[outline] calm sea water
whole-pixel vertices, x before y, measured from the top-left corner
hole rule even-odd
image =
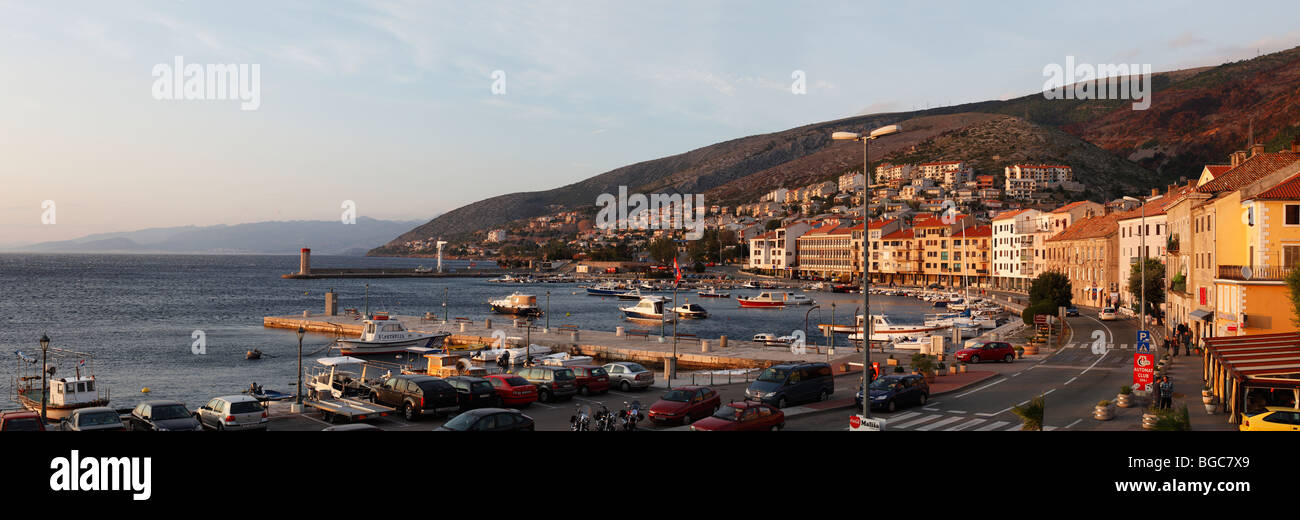
[[[587,295],[575,284],[494,284],[482,279],[363,279],[284,280],[279,275],[297,270],[298,256],[140,255],[68,255],[0,254],[0,350],[6,395],[0,406],[14,408],[8,389],[19,367],[15,350],[39,357],[38,337],[48,333],[52,346],[91,353],[98,381],[111,390],[113,407],[129,407],[146,398],[175,398],[194,408],[213,396],[239,392],[255,381],[269,389],[291,391],[296,381],[297,340],[294,331],[262,328],[262,316],[323,311],[324,293],[332,288],[339,294],[339,307],[365,307],[365,284],[370,283],[370,310],[415,315],[442,311],[445,296],[449,315],[480,321],[491,314],[485,301],[518,291],[537,295],[543,306],[550,291],[550,326],[573,323],[584,329],[613,331],[615,327],[658,328],[624,321],[617,307],[635,303]],[[761,331],[784,335],[803,328],[808,306],[779,309],[739,309],[734,300],[697,298],[692,291],[679,296],[704,306],[713,316],[704,320],[683,320],[677,331],[714,339],[723,333],[732,338],[748,338]],[[815,324],[830,322],[830,303],[836,303],[836,322],[845,324],[860,303],[860,294],[809,293],[822,306],[808,315],[808,342],[825,343]],[[313,256],[313,267],[413,267],[433,264],[427,259]],[[873,312],[880,309],[899,322],[917,322],[933,308],[909,298],[872,296]],[[309,333],[304,341],[304,352],[313,352],[331,343],[332,337]],[[192,354],[193,331],[206,334],[207,354]],[[246,350],[258,347],[266,356],[257,362],[243,359]],[[467,262],[443,262],[452,269],[465,269]],[[732,296],[757,294],[755,290],[732,290]],[[73,365],[65,364],[59,374],[72,373]]]

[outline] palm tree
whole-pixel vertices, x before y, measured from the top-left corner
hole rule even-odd
[[[1045,396],[1041,395],[1031,400],[1026,404],[1013,407],[1012,412],[1023,419],[1022,431],[1042,431],[1045,406]]]

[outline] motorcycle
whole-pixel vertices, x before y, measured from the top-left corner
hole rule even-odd
[[[635,400],[630,403],[624,401],[625,409],[619,412],[619,417],[624,431],[635,431],[637,428],[637,423],[646,417],[641,412],[641,403]]]
[[[596,431],[616,431],[615,416],[608,408],[601,404],[600,407],[601,409],[594,414],[595,419]]]
[[[572,431],[589,431],[592,420],[591,406],[583,404],[577,407],[575,415],[571,416],[570,422]]]

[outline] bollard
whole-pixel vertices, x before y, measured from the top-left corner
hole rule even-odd
[[[701,352],[706,353],[710,352],[710,347],[708,341],[709,340],[701,340]]]
[[[467,330],[467,323],[461,322],[459,325],[459,331],[462,332],[466,332]]]
[[[302,314],[303,318],[309,318],[310,316],[310,311],[306,310],[304,310]]]
[[[491,330],[492,328],[492,322],[491,318],[487,318],[486,320],[485,318],[485,326],[484,324],[485,329]]]
[[[579,335],[578,331],[574,331],[570,332],[570,338],[571,342],[577,343],[579,339]]]
[[[625,335],[625,331],[624,327],[620,326],[619,325],[616,329],[615,333],[616,337],[624,337]]]
[[[719,341],[719,345],[718,345],[720,349],[725,349],[727,346],[727,336],[725,335],[721,335]]]

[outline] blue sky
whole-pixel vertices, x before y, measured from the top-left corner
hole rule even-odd
[[[72,238],[90,233],[155,227],[301,219],[338,219],[342,200],[354,200],[360,216],[419,220],[498,193],[555,188],[625,165],[739,137],[868,112],[901,110],[1023,95],[1042,89],[1044,64],[1063,62],[1067,54],[1087,63],[1149,63],[1158,71],[1221,63],[1300,45],[1295,2],[1256,2],[1247,7],[1216,2],[1079,2],[1077,9],[1041,2],[396,2],[0,2],[0,220],[0,245]],[[153,67],[177,57],[196,64],[259,64],[260,107],[242,112],[237,101],[165,101],[152,98]],[[56,202],[56,224],[41,225],[41,201]],[[792,72],[805,72],[807,94],[792,94]],[[506,72],[505,95],[493,95],[493,72]]]

